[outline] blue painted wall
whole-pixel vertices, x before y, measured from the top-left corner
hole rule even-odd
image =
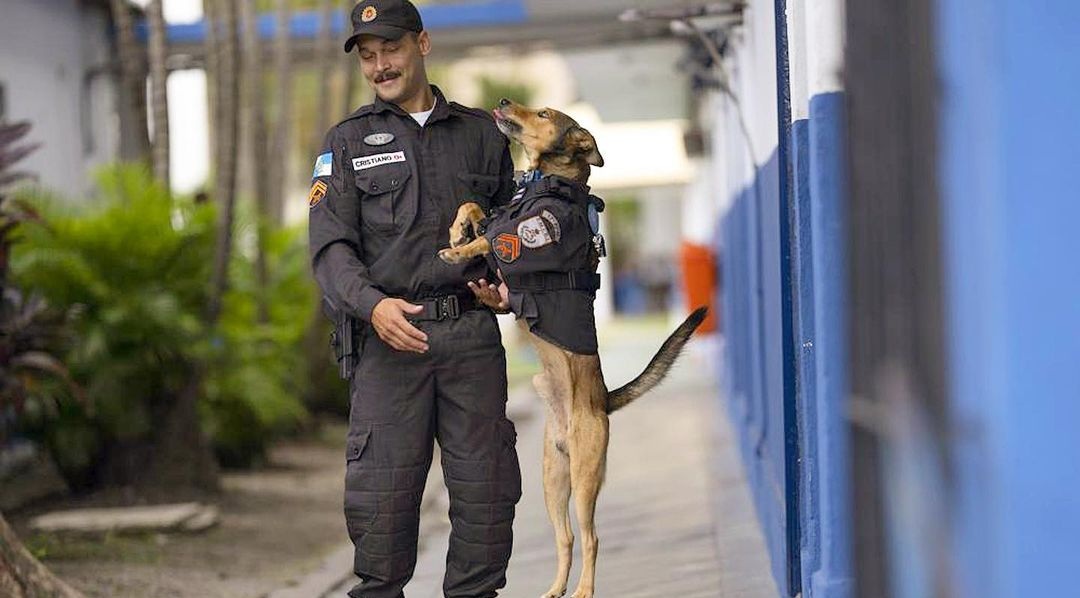
[[[787,587],[787,486],[785,482],[785,444],[783,413],[783,352],[781,326],[780,220],[779,159],[776,152],[759,170],[753,183],[740,193],[722,223],[721,255],[725,276],[720,302],[726,325],[727,389],[731,418],[737,430],[743,457],[757,512],[761,521],[778,587]]]
[[[1075,579],[1080,563],[1080,447],[1075,430],[1080,419],[1080,300],[1080,189],[1077,185],[1080,93],[1080,4],[1074,0],[938,0],[938,46],[943,85],[941,174],[946,260],[946,296],[953,417],[953,547],[959,595],[981,598],[1078,595]]]
[[[787,514],[794,508],[799,520],[798,551],[804,597],[849,598],[852,593],[846,423],[844,408],[846,396],[845,264],[843,236],[843,94],[833,93],[812,97],[809,118],[792,123],[790,150],[795,211],[790,233],[794,313],[797,426],[797,505],[785,479],[784,373],[781,250],[783,246],[781,219],[788,215],[780,191],[779,153],[775,153],[759,171],[753,185],[742,190],[724,219],[720,251],[724,272],[721,301],[726,325],[727,386],[731,415],[737,428],[756,507],[764,529],[778,586],[785,589],[789,572]]]
[[[796,204],[795,251],[797,306],[799,462],[802,588],[804,597],[848,598],[852,591],[846,424],[843,411],[846,394],[845,259],[843,248],[843,95],[839,93],[817,95],[810,100],[810,118],[793,123],[792,136]]]

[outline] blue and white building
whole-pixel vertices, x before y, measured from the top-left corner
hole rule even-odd
[[[725,30],[724,66],[737,102],[715,90],[701,111],[711,130],[711,166],[702,173],[720,208],[715,246],[723,265],[719,297],[725,322],[724,397],[741,440],[743,457],[780,595],[812,597],[896,596],[1041,597],[1077,595],[1070,575],[1080,567],[1080,444],[1073,429],[1080,416],[1080,272],[1074,227],[1080,215],[1072,141],[1080,136],[1080,35],[1080,6],[1069,0],[916,0],[900,3],[871,0],[749,0],[740,24]]]

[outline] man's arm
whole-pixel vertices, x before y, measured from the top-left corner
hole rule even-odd
[[[334,128],[328,133],[316,164],[309,201],[309,239],[313,270],[317,281],[324,292],[333,298],[354,316],[369,322],[375,306],[387,296],[372,282],[367,268],[361,260],[360,199],[346,153],[344,141]]]
[[[316,163],[309,200],[309,241],[315,278],[323,291],[353,315],[371,324],[380,338],[396,350],[422,353],[428,351],[427,336],[406,320],[405,314],[417,314],[423,309],[397,298],[389,298],[372,281],[367,266],[361,261],[360,197],[354,183],[353,174],[343,140],[334,128],[328,135]]]

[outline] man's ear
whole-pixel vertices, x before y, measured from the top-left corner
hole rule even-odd
[[[429,33],[425,30],[423,30],[417,34],[417,42],[420,50],[421,56],[425,57],[431,52],[431,39]]]
[[[584,154],[587,163],[594,166],[603,167],[604,161],[597,148],[595,139],[590,132],[579,126],[575,126],[568,132],[568,140],[571,145],[577,148],[578,152]]]

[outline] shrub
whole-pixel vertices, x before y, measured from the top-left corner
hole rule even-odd
[[[75,400],[61,386],[54,387],[57,410],[38,412],[25,423],[47,443],[72,483],[92,485],[102,482],[94,468],[104,453],[144,446],[154,435],[164,408],[182,390],[199,363],[206,372],[199,415],[219,455],[229,463],[246,465],[260,458],[273,434],[295,427],[306,415],[297,390],[306,375],[297,356],[300,331],[313,307],[311,284],[300,275],[296,233],[283,233],[272,244],[271,323],[255,325],[253,285],[249,284],[250,256],[238,250],[229,268],[234,287],[226,296],[220,324],[211,332],[204,320],[214,243],[215,206],[172,197],[139,166],[107,168],[98,175],[98,195],[78,205],[42,195],[32,198],[47,225],[26,227],[26,237],[13,256],[12,271],[20,284],[41,294],[52,306],[71,307],[70,342],[62,356],[72,375],[90,399],[86,404]]]

